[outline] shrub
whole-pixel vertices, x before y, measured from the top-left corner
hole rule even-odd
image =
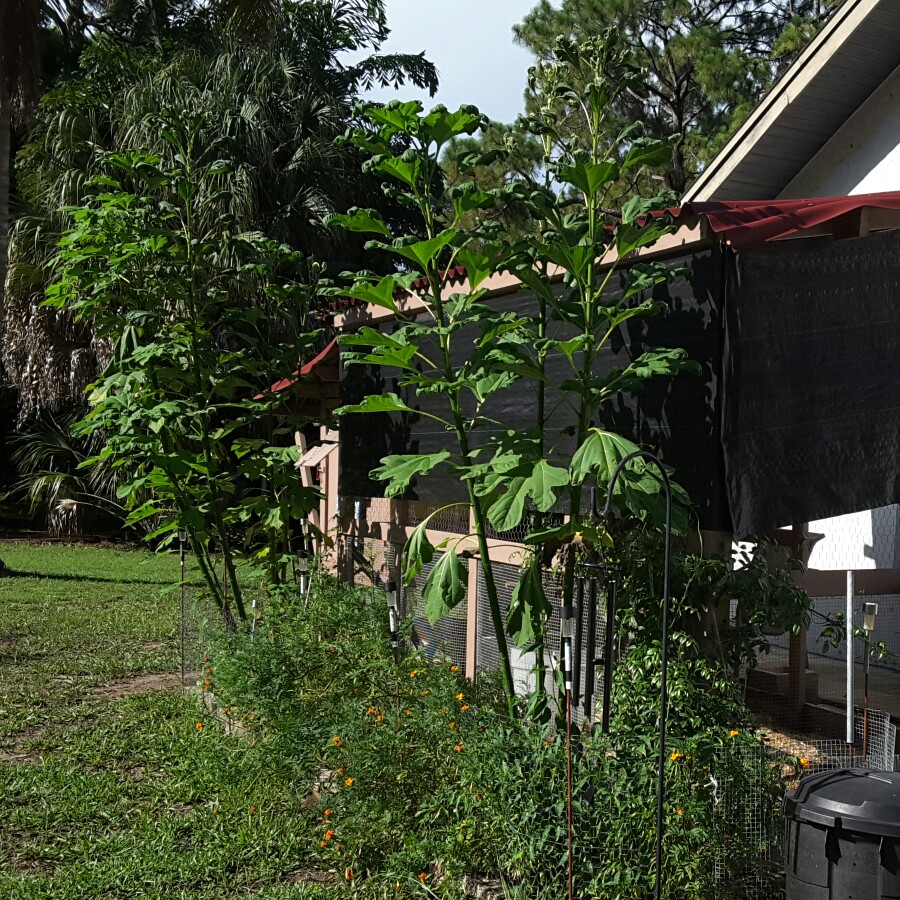
[[[313,865],[334,870],[354,884],[364,880],[366,896],[420,894],[423,884],[435,897],[460,897],[464,874],[502,877],[509,891],[532,897],[558,895],[566,875],[566,744],[554,728],[508,718],[503,691],[489,675],[473,686],[447,658],[415,652],[394,663],[381,600],[325,580],[305,604],[284,590],[274,596],[258,634],[224,634],[211,652],[211,686],[232,715],[260,725],[259,736],[294,767],[317,838],[308,848]],[[729,681],[707,660],[686,657],[671,663],[672,724],[666,776],[665,896],[672,898],[744,897],[746,881],[756,879],[763,846],[778,824],[782,760],[761,746]],[[656,806],[658,653],[651,644],[632,646],[617,668],[612,734],[575,733],[573,778],[576,882],[580,897],[641,898],[652,889]]]

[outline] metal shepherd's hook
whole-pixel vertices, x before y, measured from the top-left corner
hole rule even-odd
[[[609,482],[606,501],[600,516],[607,517],[611,511],[614,487],[625,466],[632,460],[638,458],[654,463],[661,473],[666,493],[665,543],[663,594],[663,607],[659,736],[658,782],[656,828],[655,877],[654,898],[660,900],[662,887],[662,844],[664,829],[665,769],[667,710],[668,706],[667,681],[669,630],[669,581],[672,505],[672,492],[669,477],[659,458],[649,451],[637,450],[624,457],[618,464]]]

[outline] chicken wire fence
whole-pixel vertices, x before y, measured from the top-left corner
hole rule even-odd
[[[872,769],[894,769],[896,729],[890,717],[900,715],[900,594],[859,595],[854,598],[852,627],[862,623],[862,604],[876,601],[879,610],[871,643],[884,645],[870,658],[867,716],[863,709],[865,641],[853,636],[854,744],[843,739],[847,696],[846,639],[836,643],[827,626],[847,607],[845,595],[814,598],[812,620],[802,648],[807,667],[804,705],[795,709],[785,702],[789,689],[792,636],[770,635],[771,650],[744,682],[747,698],[767,724],[768,741],[755,750],[723,751],[721,778],[711,771],[717,793],[715,808],[722,821],[722,831],[740,839],[722,847],[712,866],[715,883],[740,884],[741,896],[762,900],[780,897],[779,878],[783,837],[780,807],[762,787],[764,774],[784,752],[801,759],[810,771],[866,764]],[[468,672],[495,670],[500,662],[481,563],[464,559],[465,570],[475,564],[476,596],[431,625],[425,612],[421,589],[441,554],[437,553],[409,585],[401,588],[401,610],[409,618],[413,643],[431,658],[448,659]],[[540,835],[545,854],[540,876],[529,885],[527,896],[563,897],[567,874],[566,778],[564,768],[546,775],[533,805],[509,811],[523,834]],[[585,891],[602,860],[603,845],[598,839],[598,801],[616,785],[607,784],[588,754],[573,754],[573,779],[578,786],[573,824],[576,881]],[[593,623],[588,621],[588,604],[583,604],[580,632],[584,641],[578,669],[578,696],[572,710],[576,739],[598,718],[605,689],[601,662],[605,640],[606,575],[598,572],[597,607]],[[383,591],[389,580],[399,583],[399,545],[354,534],[340,535],[338,548],[349,564],[353,584]],[[203,663],[200,649],[223,624],[221,616],[194,595],[195,588],[186,587],[180,637],[186,686],[196,685]],[[544,573],[544,588],[552,610],[545,639],[546,689],[554,697],[553,672],[559,667],[561,582],[556,574]],[[504,622],[522,570],[518,565],[494,563],[493,569]],[[534,689],[534,654],[511,648],[514,679],[521,693]],[[468,527],[468,514],[444,512],[440,530],[460,533]],[[758,775],[732,784],[725,775],[735,761],[724,754],[740,752],[742,769]],[[399,525],[421,520],[434,511],[426,504],[411,504]],[[586,634],[593,633],[595,666],[592,673],[586,648]],[[385,517],[386,511],[367,506],[362,515]],[[882,529],[891,524],[890,514],[885,514]],[[584,701],[586,693],[594,700],[586,709]],[[885,553],[882,533],[879,554]],[[863,731],[869,745],[863,750]],[[829,552],[836,553],[832,539]]]

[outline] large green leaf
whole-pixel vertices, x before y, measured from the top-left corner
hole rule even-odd
[[[556,502],[556,491],[569,483],[568,473],[562,468],[550,465],[546,460],[538,460],[530,473],[507,478],[500,481],[506,488],[491,505],[487,513],[490,523],[499,531],[507,531],[517,526],[523,520],[526,501],[530,496],[535,507],[541,511],[548,511]]]
[[[423,566],[433,559],[435,551],[427,536],[427,527],[430,515],[414,529],[405,546],[402,557],[402,572],[404,581],[408,584],[421,572]]]
[[[396,412],[416,412],[395,394],[390,392],[385,394],[367,396],[361,403],[343,406],[334,411],[337,416],[353,413]]]
[[[527,477],[522,476],[505,479],[505,491],[498,496],[488,509],[487,516],[490,523],[496,530],[502,532],[507,531],[517,526],[523,518],[527,492],[525,488]]]
[[[458,233],[455,229],[447,229],[431,239],[408,244],[399,247],[393,246],[386,248],[411,261],[419,266],[424,272],[446,246],[454,240]]]
[[[524,571],[512,594],[507,620],[507,630],[517,647],[521,648],[530,645],[542,631],[542,625],[553,611],[545,593],[538,560],[535,556]]]
[[[374,284],[360,280],[346,291],[346,295],[352,298],[381,307],[389,309],[396,312],[396,306],[394,300],[394,295],[397,288],[396,278],[389,275]]]
[[[427,115],[422,118],[419,123],[420,133],[436,144],[438,149],[453,138],[463,134],[472,135],[481,127],[485,119],[474,106],[465,105],[452,112],[441,106],[437,106]]]
[[[467,248],[459,252],[458,259],[465,269],[469,284],[470,291],[476,290],[481,283],[495,271],[497,253],[482,252]]]
[[[352,209],[346,214],[333,214],[326,216],[324,223],[328,226],[336,225],[353,232],[370,233],[376,233],[390,237],[390,230],[377,211],[373,209],[357,209]]]
[[[426,581],[422,594],[426,614],[432,625],[455,608],[466,596],[467,577],[466,572],[456,552],[446,551],[434,566]]]
[[[421,175],[422,161],[415,153],[411,158],[405,158],[405,153],[403,157],[389,156],[385,158],[376,158],[378,162],[374,162],[371,168],[380,173],[391,175],[413,189],[417,186]]]
[[[640,449],[637,445],[620,435],[598,429],[592,429],[588,437],[576,451],[570,465],[571,479],[573,484],[580,484],[590,475],[595,475],[599,484],[606,485],[620,461],[631,453]]]
[[[437,453],[416,455],[391,455],[382,459],[382,465],[371,472],[372,477],[378,480],[391,481],[385,492],[387,497],[395,497],[403,494],[408,487],[411,479],[417,475],[425,474],[450,457],[449,451],[443,450]]]
[[[672,148],[669,144],[650,138],[638,138],[633,144],[627,153],[621,167],[623,171],[632,168],[644,166],[655,168],[668,164],[672,157]]]
[[[572,185],[586,195],[592,197],[603,187],[616,179],[619,173],[618,166],[612,162],[604,162],[596,163],[585,161],[580,161],[573,164],[560,166],[558,173],[560,180]]]

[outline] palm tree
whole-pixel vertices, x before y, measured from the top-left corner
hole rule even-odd
[[[322,228],[322,215],[354,205],[378,206],[391,218],[386,199],[373,177],[360,177],[358,161],[349,148],[336,146],[333,139],[344,131],[359,93],[371,83],[406,79],[432,89],[437,86],[434,67],[420,56],[371,56],[351,65],[343,62],[343,51],[362,47],[377,48],[386,35],[381,4],[363,0],[283,4],[279,11],[276,37],[260,46],[201,12],[184,26],[192,39],[160,46],[100,36],[83,52],[79,76],[46,95],[28,146],[20,153],[18,172],[24,210],[13,230],[3,361],[19,390],[21,418],[29,418],[44,409],[56,412],[81,401],[83,388],[104,364],[107,348],[68,318],[41,307],[47,276],[45,266],[69,221],[65,208],[82,202],[88,180],[105,172],[107,152],[140,148],[167,158],[174,151],[165,138],[165,112],[184,121],[196,118],[202,122],[201,150],[229,164],[209,215],[227,214],[248,230],[261,231],[313,257],[347,268],[361,261],[362,244]]]
[[[11,141],[13,118],[25,114],[33,104],[38,90],[40,57],[39,44],[39,28],[41,13],[41,0],[7,0],[0,9],[0,342],[3,337],[2,320],[8,257]],[[0,575],[7,568],[0,559]],[[0,381],[6,380],[0,363]]]

